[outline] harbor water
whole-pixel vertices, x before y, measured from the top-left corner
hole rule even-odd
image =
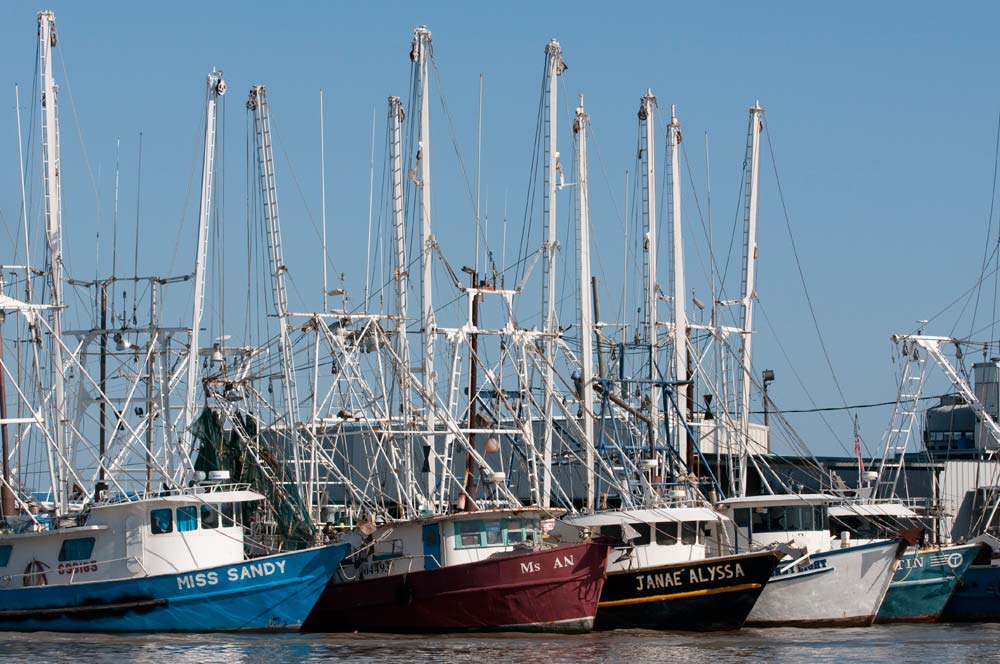
[[[745,629],[738,632],[700,634],[639,631],[612,631],[570,636],[512,634],[391,636],[387,635],[224,634],[130,635],[26,633],[0,635],[0,661],[37,662],[197,663],[324,662],[333,660],[357,662],[405,661],[462,663],[491,661],[544,662],[712,662],[821,662],[1000,661],[1000,624],[934,625],[895,625],[850,629]]]

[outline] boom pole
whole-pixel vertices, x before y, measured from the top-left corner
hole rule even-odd
[[[68,463],[70,455],[66,433],[66,411],[62,348],[63,269],[61,207],[61,172],[58,109],[58,86],[53,82],[52,65],[52,53],[57,41],[54,14],[48,10],[38,13],[39,57],[39,68],[41,80],[42,169],[43,175],[46,241],[48,256],[48,274],[51,290],[50,310],[52,331],[51,358],[53,376],[54,428],[57,455],[56,472],[57,486],[53,487],[58,515],[68,512],[70,494],[72,490]]]
[[[295,379],[294,356],[289,332],[286,281],[287,268],[283,259],[271,136],[269,106],[264,85],[256,85],[251,88],[246,106],[254,115],[259,179],[266,224],[273,297],[279,324],[279,342],[281,353],[281,369],[284,386],[283,396],[287,435],[293,451],[293,474],[295,485],[303,488],[300,446],[294,439],[299,424],[298,409],[299,404]],[[309,482],[303,497],[306,509],[311,511],[313,506],[313,485]]]
[[[557,109],[558,93],[557,78],[566,68],[562,60],[561,46],[554,37],[546,46],[547,65],[546,69],[547,115],[545,127],[547,136],[545,177],[546,185],[544,204],[545,210],[543,234],[543,292],[542,297],[544,346],[544,374],[542,463],[541,476],[541,505],[549,507],[552,481],[553,410],[554,404],[554,375],[555,293],[555,251],[557,239],[556,230],[556,175],[558,162],[557,141]]]
[[[675,107],[671,105],[671,120],[668,126],[668,144],[670,148],[671,168],[671,226],[672,230],[673,322],[674,377],[678,384],[688,380],[687,324],[681,213],[681,201],[679,151],[681,139],[680,125],[676,116]],[[689,402],[680,393],[682,387],[678,386],[676,403],[678,412],[677,418],[679,426],[672,427],[677,437],[677,447],[678,457],[686,464],[688,457],[688,443],[686,426],[689,416],[688,410]]]
[[[582,94],[573,125],[577,146],[577,171],[576,176],[577,198],[577,224],[579,274],[578,291],[578,300],[581,348],[581,374],[579,399],[582,405],[582,418],[584,435],[586,496],[585,509],[589,512],[593,512],[595,500],[595,462],[593,372],[593,346],[594,328],[590,294],[591,282],[589,232],[589,206],[587,172],[587,127],[589,117],[584,110]]]
[[[657,245],[655,138],[654,110],[657,102],[656,97],[649,88],[642,98],[639,113],[643,143],[643,194],[644,198],[643,219],[644,293],[646,321],[645,341],[648,346],[649,414],[648,442],[650,458],[656,458],[658,443],[660,388],[656,383],[659,379],[657,367],[657,304],[658,295],[657,276]]]
[[[185,425],[182,434],[184,448],[193,454],[194,438],[191,428],[197,416],[195,412],[200,386],[199,338],[201,321],[204,309],[205,277],[214,180],[218,99],[225,93],[226,87],[222,72],[214,71],[207,76],[206,87],[206,117],[203,150],[202,176],[199,212],[198,236],[195,257],[193,304],[189,343],[185,408]],[[102,285],[102,298],[106,298],[106,286]]]
[[[429,60],[432,55],[432,35],[425,25],[415,29],[411,50],[411,58],[416,64],[419,81],[420,113],[418,150],[420,199],[421,328],[422,342],[422,387],[427,399],[434,401],[436,393],[436,383],[434,371],[434,358],[436,327],[432,295],[432,250],[434,241],[431,231],[429,101]],[[435,403],[427,403],[424,409],[426,431],[424,444],[428,470],[426,481],[427,495],[433,495],[436,484],[435,452],[436,408]]]
[[[404,115],[400,98],[391,95],[388,99],[390,131],[389,158],[392,183],[393,269],[396,286],[396,330],[395,339],[399,365],[398,369],[402,423],[404,429],[410,429],[411,408],[409,380],[405,373],[410,371],[408,344],[406,334],[408,275],[404,215],[403,164],[401,148],[401,132]],[[409,445],[404,445],[404,476],[405,492],[410,499],[413,487],[413,455]],[[405,441],[409,442],[411,438],[408,434]],[[404,505],[409,500],[401,500]]]
[[[759,158],[760,136],[762,127],[761,116],[764,110],[757,101],[749,110],[749,120],[746,169],[745,232],[742,302],[740,361],[741,402],[740,400],[742,436],[743,442],[740,446],[743,459],[740,465],[740,495],[745,495],[747,476],[746,459],[749,442],[750,388],[752,381],[751,348],[753,321],[753,300],[755,296],[755,280],[757,253],[757,225]]]

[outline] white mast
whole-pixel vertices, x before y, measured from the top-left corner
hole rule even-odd
[[[284,386],[283,395],[287,436],[294,438],[299,425],[297,388],[295,382],[294,357],[288,327],[287,291],[285,281],[287,268],[283,260],[270,126],[269,107],[266,95],[266,86],[256,85],[251,88],[246,107],[253,112],[256,136],[258,169],[264,211],[266,219],[273,297],[279,324],[279,341],[281,352],[281,367]],[[303,487],[299,445],[292,439],[294,481],[297,487]],[[309,483],[303,499],[308,510],[313,510],[313,484]]]
[[[199,373],[199,337],[201,320],[204,308],[205,278],[214,175],[214,160],[216,147],[217,101],[225,92],[226,86],[222,72],[213,71],[207,78],[206,101],[206,118],[203,151],[203,164],[199,213],[198,236],[195,257],[193,296],[193,308],[189,338],[190,344],[188,355],[185,424],[182,434],[185,449],[193,454],[193,438],[190,428],[196,418],[195,411],[200,388]]]
[[[411,59],[416,63],[419,79],[420,115],[418,151],[420,196],[421,300],[422,376],[423,390],[428,399],[434,400],[436,391],[434,367],[435,329],[436,325],[432,297],[432,255],[433,237],[431,233],[429,103],[429,81],[428,72],[429,60],[432,54],[431,33],[425,25],[415,29],[411,50]],[[426,485],[427,495],[433,495],[436,484],[435,455],[435,430],[436,426],[435,405],[429,402],[424,408],[426,432],[425,445],[429,468]]]
[[[645,206],[643,211],[644,289],[646,321],[645,340],[649,347],[648,363],[649,397],[649,451],[651,455],[656,454],[660,412],[660,389],[655,383],[659,378],[657,368],[657,246],[655,146],[655,133],[654,110],[656,103],[655,96],[649,88],[642,98],[639,116],[645,140],[643,149],[645,166],[644,172],[643,191]]]
[[[320,88],[319,97],[320,125],[320,145],[321,157],[320,161],[321,171],[321,205],[322,237],[323,285],[323,313],[328,312],[328,288],[327,243],[326,201],[325,178],[325,144],[324,121],[323,90]]]
[[[749,120],[746,175],[745,222],[746,232],[744,252],[743,287],[741,297],[742,306],[740,364],[741,385],[742,389],[740,406],[743,443],[740,447],[743,451],[742,455],[745,460],[749,441],[750,389],[752,383],[751,346],[753,319],[753,299],[755,295],[755,277],[757,253],[757,216],[758,200],[759,144],[762,125],[760,117],[763,112],[758,100],[749,110]],[[746,489],[746,464],[744,460],[740,468],[740,490],[742,496]]]
[[[671,105],[671,120],[668,126],[668,142],[671,158],[671,215],[673,247],[672,271],[673,275],[674,363],[674,376],[676,381],[681,382],[686,381],[688,377],[687,365],[688,361],[687,336],[686,295],[683,255],[679,153],[679,145],[681,141],[680,125],[676,117],[675,107]],[[687,437],[685,427],[689,416],[687,409],[686,387],[678,385],[675,391],[675,395],[680,417],[676,418],[679,426],[674,427],[677,437],[677,453],[682,462],[687,463]]]
[[[586,472],[586,496],[585,509],[593,512],[595,500],[594,442],[593,356],[593,319],[590,293],[591,283],[589,229],[589,205],[587,175],[587,124],[590,117],[585,113],[581,94],[574,122],[574,129],[577,145],[577,227],[579,272],[578,299],[581,348],[581,376],[579,397],[583,408],[583,423]]]
[[[557,147],[557,78],[566,68],[562,60],[561,46],[554,37],[547,45],[545,50],[547,59],[546,76],[548,114],[545,125],[548,141],[546,147],[547,158],[545,170],[546,188],[544,202],[545,210],[543,234],[543,290],[542,299],[544,343],[544,378],[542,462],[541,505],[547,507],[550,503],[551,481],[554,374],[555,293],[556,198],[558,152]]]
[[[400,402],[403,428],[409,430],[411,410],[409,381],[405,375],[410,369],[408,346],[406,333],[408,273],[406,254],[405,237],[401,139],[401,127],[403,119],[403,111],[400,98],[391,95],[388,99],[389,110],[390,136],[389,154],[392,183],[392,216],[394,236],[393,249],[393,268],[396,285],[396,349],[399,365],[398,369],[399,375]],[[404,481],[406,494],[410,494],[413,487],[412,465],[412,449],[404,445],[405,474]]]
[[[38,13],[39,67],[41,82],[42,165],[45,209],[45,222],[51,292],[52,342],[51,348],[54,389],[55,424],[54,429],[57,453],[57,486],[53,487],[58,513],[68,512],[68,499],[72,489],[69,470],[66,465],[70,456],[66,434],[66,410],[63,369],[62,348],[63,267],[61,209],[61,172],[58,113],[58,86],[54,83],[52,73],[52,51],[56,44],[55,17],[52,11],[43,11]]]

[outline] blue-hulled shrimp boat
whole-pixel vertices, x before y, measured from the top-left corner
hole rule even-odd
[[[896,563],[894,574],[876,618],[877,623],[908,622],[934,622],[940,617],[951,597],[981,550],[981,545],[975,543],[944,546],[923,546],[923,529],[909,529],[911,544]],[[830,508],[830,516],[835,532],[841,536],[848,534],[856,536],[855,542],[871,542],[895,535],[892,529],[907,523],[920,524],[920,516],[909,507],[898,500],[852,502]]]
[[[0,630],[36,631],[199,631],[284,629],[300,627],[343,558],[349,545],[331,545],[253,558],[244,556],[243,504],[263,498],[260,494],[232,485],[203,486],[115,502],[97,503],[90,509],[54,525],[33,515],[20,517],[23,531],[0,534]]]

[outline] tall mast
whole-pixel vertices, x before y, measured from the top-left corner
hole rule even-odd
[[[434,351],[436,325],[432,297],[432,255],[433,237],[431,233],[429,102],[429,60],[432,55],[432,36],[426,25],[415,28],[410,57],[416,64],[419,81],[420,113],[418,150],[420,199],[421,296],[422,374],[423,391],[431,401],[435,398]],[[433,494],[436,483],[434,453],[436,420],[434,403],[427,403],[424,409],[426,430],[425,447],[428,465],[426,488],[429,496]]]
[[[405,375],[410,369],[408,346],[406,331],[408,274],[407,267],[405,237],[401,139],[401,127],[403,119],[403,111],[400,98],[396,96],[389,96],[388,101],[389,110],[390,136],[389,154],[392,183],[392,204],[394,240],[393,245],[393,268],[396,285],[396,349],[399,364],[398,368],[402,425],[403,429],[409,429],[411,412],[409,394],[409,382]],[[404,458],[406,462],[405,492],[410,493],[412,486],[412,451],[408,446],[404,446]]]
[[[199,335],[204,306],[205,278],[214,177],[214,164],[216,145],[217,111],[218,99],[225,93],[226,87],[222,72],[214,71],[208,75],[206,83],[206,117],[203,150],[203,164],[199,213],[198,236],[195,257],[193,307],[189,338],[190,342],[187,371],[187,388],[185,406],[185,424],[182,434],[184,438],[184,448],[193,452],[194,439],[190,429],[196,418],[195,410],[200,389],[199,372]],[[102,297],[106,297],[106,291],[102,288]]]
[[[749,123],[746,159],[745,236],[743,280],[743,287],[741,295],[742,309],[740,359],[741,403],[741,425],[743,433],[743,443],[740,447],[745,457],[749,440],[750,388],[752,383],[751,346],[753,319],[753,299],[755,295],[755,277],[757,253],[757,224],[759,157],[759,146],[762,123],[760,117],[763,112],[758,100],[749,110]],[[741,494],[746,492],[746,463],[741,463],[740,472]]]
[[[286,431],[289,437],[294,437],[298,423],[298,400],[294,369],[294,355],[289,334],[286,281],[287,268],[283,260],[270,126],[269,107],[264,84],[251,87],[246,107],[253,112],[256,138],[258,173],[267,229],[273,298],[279,323],[279,341],[281,352],[281,363]],[[292,441],[293,474],[296,487],[303,487],[299,445]],[[310,482],[303,498],[308,510],[313,506],[312,486]]]
[[[38,13],[39,57],[39,68],[41,79],[42,164],[45,208],[45,224],[49,267],[48,272],[51,289],[52,359],[55,417],[55,439],[58,456],[57,471],[57,487],[53,487],[56,496],[57,512],[64,513],[68,511],[68,500],[71,489],[70,473],[66,465],[70,457],[66,434],[66,414],[61,337],[62,333],[63,274],[61,207],[61,173],[58,110],[58,87],[52,78],[52,51],[56,45],[55,16],[50,10]]]
[[[668,144],[670,148],[671,166],[671,198],[672,246],[673,258],[672,262],[674,338],[674,378],[679,383],[687,380],[688,374],[686,291],[684,272],[681,213],[681,200],[679,154],[679,145],[681,141],[680,125],[677,119],[674,106],[671,105],[671,120],[668,126]],[[674,427],[677,437],[677,448],[679,459],[687,463],[687,437],[685,425],[688,420],[688,400],[682,396],[683,387],[678,385],[675,392],[679,416],[679,426]]]
[[[321,157],[320,161],[321,171],[321,210],[322,230],[323,292],[323,313],[328,312],[327,300],[328,296],[327,240],[326,205],[325,172],[325,144],[324,121],[323,90],[320,88],[319,99],[320,123],[320,147]]]
[[[547,114],[545,125],[547,139],[545,176],[546,184],[544,203],[545,210],[543,234],[543,292],[542,297],[544,344],[544,395],[543,404],[544,414],[542,452],[542,483],[541,494],[542,507],[550,505],[553,425],[554,383],[555,287],[556,206],[557,136],[557,78],[566,68],[562,60],[561,46],[554,37],[546,46],[547,65],[546,70]]]
[[[659,379],[657,367],[657,244],[655,146],[655,132],[654,111],[656,104],[656,97],[649,88],[642,98],[639,113],[641,127],[641,134],[644,139],[643,150],[643,158],[644,164],[642,194],[644,198],[643,219],[644,295],[646,320],[645,341],[648,346],[648,372],[647,377],[650,382],[649,389],[649,453],[654,459],[657,452],[657,445],[659,418],[660,388],[654,383]]]
[[[585,509],[593,512],[595,499],[593,393],[593,319],[590,294],[591,282],[589,233],[589,204],[587,174],[587,124],[590,117],[584,112],[583,98],[581,94],[573,126],[577,145],[577,224],[579,274],[578,293],[579,322],[581,345],[581,376],[579,397],[583,408],[583,423],[586,472],[586,496]]]

